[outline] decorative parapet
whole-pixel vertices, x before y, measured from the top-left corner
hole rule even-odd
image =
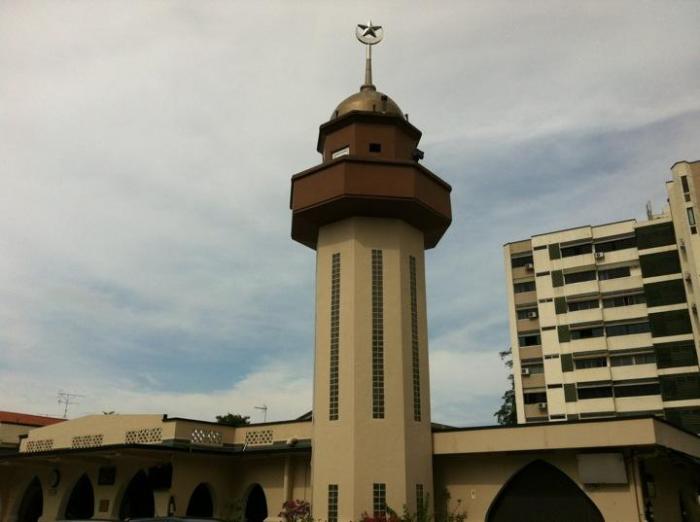
[[[74,449],[86,448],[90,448],[102,446],[103,442],[104,436],[103,434],[90,434],[88,435],[82,435],[73,437],[71,447]]]
[[[273,430],[258,430],[256,431],[249,431],[245,433],[245,444],[249,446],[256,446],[269,445],[273,444]]]
[[[191,444],[206,446],[215,446],[219,447],[223,446],[223,433],[220,431],[201,428],[196,428],[192,430],[190,440]]]
[[[129,430],[125,432],[125,444],[143,444],[158,443],[162,442],[162,427],[155,427],[153,428],[148,428]]]
[[[38,440],[28,440],[25,447],[25,451],[29,453],[42,452],[49,451],[53,449],[54,443],[54,439],[42,439]]]

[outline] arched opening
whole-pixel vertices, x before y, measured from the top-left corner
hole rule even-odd
[[[590,498],[564,473],[555,467],[543,461],[538,460],[527,465],[513,476],[502,488],[490,507],[487,516],[487,522],[560,522],[564,517],[569,522],[604,522],[602,515]]]
[[[266,499],[263,489],[259,484],[254,484],[250,490],[246,500],[245,513],[245,518],[246,522],[262,522],[267,518],[268,514]]]
[[[208,485],[204,483],[200,483],[193,492],[191,496],[187,507],[186,516],[199,517],[213,517],[214,511],[213,501],[211,491]]]
[[[123,495],[120,506],[119,515],[119,519],[149,517],[153,517],[155,512],[153,490],[145,472],[141,470],[130,481]]]
[[[20,503],[17,516],[17,522],[37,522],[43,513],[43,494],[41,484],[38,478],[36,476],[30,483],[25,491]]]
[[[94,493],[92,485],[87,475],[83,474],[74,486],[69,498],[65,511],[65,519],[69,520],[74,519],[87,519],[92,518],[94,511]]]

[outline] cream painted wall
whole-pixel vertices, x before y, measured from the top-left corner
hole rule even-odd
[[[339,520],[357,520],[363,512],[373,513],[373,483],[386,483],[386,504],[400,511],[404,505],[415,512],[416,484],[422,484],[426,495],[432,495],[432,459],[424,257],[422,233],[400,220],[371,218],[352,218],[325,226],[320,231],[317,249],[316,340],[314,388],[313,453],[313,506],[315,518],[327,519],[328,484],[337,484],[339,489]],[[372,384],[371,261],[373,248],[383,251],[384,361],[385,419],[372,419]],[[331,260],[335,252],[340,252],[339,420],[329,420],[329,400]],[[416,257],[418,329],[420,356],[421,422],[414,421],[413,411],[411,325],[409,279],[409,256]]]

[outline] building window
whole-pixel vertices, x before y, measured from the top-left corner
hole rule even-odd
[[[689,225],[692,226],[696,225],[695,219],[694,212],[692,207],[691,207],[686,208],[686,209]]]
[[[646,301],[644,294],[633,294],[631,295],[619,296],[608,298],[603,298],[603,307],[607,308],[624,306],[628,306],[645,303]]]
[[[686,308],[681,310],[676,310],[649,314],[649,320],[651,327],[652,336],[657,337],[687,334],[692,333],[692,329],[689,314]]]
[[[658,368],[667,368],[689,366],[696,366],[698,363],[697,352],[693,341],[680,341],[682,342],[660,343],[654,345],[657,361]]]
[[[630,277],[630,271],[629,267],[620,267],[604,270],[599,270],[598,275],[599,280],[606,280],[625,277]]]
[[[571,312],[590,309],[596,309],[600,307],[598,298],[593,300],[589,300],[572,302],[568,302],[568,311]]]
[[[372,250],[372,264],[371,268],[372,276],[372,386],[373,408],[373,418],[378,419],[384,419],[384,375],[383,310],[383,256],[381,250]]]
[[[562,259],[564,257],[569,257],[577,255],[587,254],[592,252],[592,243],[585,243],[583,244],[568,246],[564,247],[563,245],[560,250]]]
[[[546,392],[541,392],[525,393],[523,394],[524,404],[534,404],[543,403],[547,402]]]
[[[520,255],[519,257],[512,257],[511,262],[512,268],[524,267],[533,264],[533,258],[532,254],[528,254],[524,255]]]
[[[675,234],[673,228],[673,224],[670,222],[636,228],[638,250],[645,249],[675,244]]]
[[[332,255],[331,272],[331,294],[330,327],[330,379],[329,402],[329,421],[338,420],[339,416],[339,329],[340,307],[340,253],[336,253]]]
[[[516,310],[517,319],[520,320],[529,319],[533,319],[537,318],[537,308],[528,308],[526,309],[520,309]]]
[[[576,369],[587,369],[594,368],[607,367],[607,359],[604,357],[597,357],[593,358],[589,358],[575,359],[574,361]]]
[[[514,293],[521,293],[535,291],[535,281],[528,281],[526,282],[516,283],[512,286],[514,286]]]
[[[640,256],[640,265],[643,277],[646,278],[677,273],[681,272],[680,262],[677,251],[670,251]]]
[[[540,333],[530,334],[520,335],[518,338],[520,347],[537,346],[541,344]]]
[[[542,363],[537,363],[533,364],[522,364],[521,366],[522,370],[527,370],[527,374],[543,374],[544,372],[544,367]]]
[[[349,155],[349,146],[346,146],[342,148],[335,151],[331,154],[331,159],[335,159],[344,156]]]
[[[615,240],[606,240],[602,239],[595,243],[594,247],[596,252],[608,252],[626,249],[631,248],[636,248],[636,240],[634,236],[630,236],[630,237],[614,239]]]
[[[327,522],[337,522],[338,514],[338,485],[334,484],[329,484],[328,489],[328,513]]]
[[[700,398],[700,373],[688,373],[686,374],[681,374],[665,375],[659,376],[663,399],[664,401],[677,400],[684,400]]]
[[[424,508],[424,491],[423,484],[416,484],[416,514],[423,514],[427,511]],[[422,520],[423,518],[418,517],[418,520]]]
[[[678,279],[647,284],[644,285],[644,290],[647,297],[647,303],[649,307],[661,306],[666,305],[682,303],[686,303],[686,295],[683,280]]]
[[[386,517],[386,484],[382,483],[373,483],[373,509],[375,518],[380,517]]]
[[[369,146],[369,152],[376,153],[377,153],[381,152],[382,148],[381,149],[381,144],[377,143],[370,143]]]
[[[615,397],[633,397],[637,396],[660,395],[660,387],[658,382],[629,384],[624,384],[621,382],[615,383],[614,392]]]
[[[581,339],[585,339],[598,337],[602,337],[604,334],[604,330],[602,326],[600,327],[595,327],[574,329],[570,330],[570,339],[574,340]]]
[[[613,367],[646,364],[652,364],[656,362],[656,358],[654,353],[640,353],[642,354],[619,355],[610,355],[610,365]]]
[[[584,271],[566,274],[564,276],[566,284],[569,284],[594,280],[596,279],[596,270],[590,270],[588,271]]]
[[[601,398],[612,397],[613,393],[612,386],[608,385],[602,386],[596,386],[578,387],[577,389],[578,399],[580,400],[596,398]]]
[[[416,260],[414,256],[409,256],[410,286],[411,312],[411,329],[412,351],[412,363],[413,369],[412,373],[413,385],[413,397],[414,421],[421,421],[421,404],[420,381],[420,363],[419,352],[418,329],[417,300],[417,287]]]
[[[688,183],[687,176],[680,176],[682,188],[684,193],[688,193],[690,192]]]
[[[629,335],[642,333],[646,333],[650,331],[650,327],[648,322],[641,322],[639,323],[622,324],[607,326],[605,327],[606,335],[610,337],[614,336]]]

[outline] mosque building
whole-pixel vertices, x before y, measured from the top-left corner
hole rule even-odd
[[[35,428],[21,436],[15,450],[0,453],[0,522],[106,519],[115,520],[169,515],[214,518],[239,522],[280,521],[283,503],[296,499],[310,502],[312,519],[333,522],[385,519],[391,510],[452,521],[581,521],[700,520],[700,438],[651,415],[502,426],[459,428],[431,423],[424,250],[436,247],[451,223],[451,186],[421,163],[420,133],[395,101],[375,88],[372,79],[371,50],[383,37],[382,27],[369,23],[358,26],[357,37],[367,48],[365,79],[359,91],[341,102],[319,129],[317,147],[322,162],[291,177],[292,239],[316,251],[316,314],[312,413],[292,420],[234,427],[216,423],[161,415],[108,415],[88,416]]]

